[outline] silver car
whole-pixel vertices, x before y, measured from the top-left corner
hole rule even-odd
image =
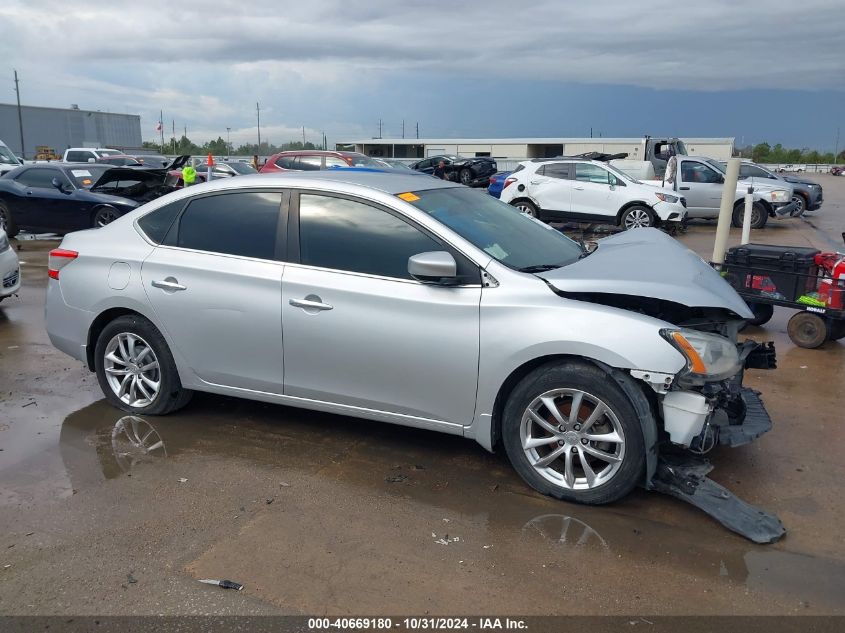
[[[51,343],[95,371],[106,398],[117,408],[137,414],[165,415],[187,404],[193,391],[210,392],[418,427],[472,438],[489,450],[503,446],[516,470],[535,489],[558,498],[596,504],[618,500],[639,484],[650,487],[661,451],[671,444],[701,454],[719,443],[735,445],[762,433],[770,423],[753,391],[740,387],[747,348],[736,344],[737,331],[752,314],[731,287],[700,258],[655,228],[629,232],[602,240],[592,253],[552,228],[485,194],[453,183],[404,175],[349,170],[238,177],[195,186],[158,199],[100,229],[70,233],[50,255],[46,321]],[[750,430],[745,408],[757,412]]]

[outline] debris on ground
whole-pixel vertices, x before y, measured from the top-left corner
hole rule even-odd
[[[221,587],[225,589],[233,589],[239,591],[243,590],[243,585],[234,581],[224,579],[220,580],[212,579],[200,579],[199,582],[207,584],[214,585]]]
[[[36,401],[32,401],[22,405],[22,409],[23,408],[33,405],[37,406],[37,402]]]
[[[131,572],[127,574],[127,579],[128,583],[133,584],[137,583],[139,581],[134,577],[132,572]]]
[[[265,502],[266,502],[267,505],[269,505],[273,503],[275,499],[273,498],[275,497],[269,497],[271,498],[267,498]]]
[[[435,540],[435,543],[443,545],[448,545],[451,543],[460,541],[460,537],[451,537],[451,539],[447,533],[442,538],[438,538],[436,533],[432,532],[432,536]]]
[[[280,487],[290,487],[290,484],[286,482],[280,482]]]
[[[499,486],[499,484],[495,484],[490,488],[491,492],[494,492],[498,490]]]
[[[401,483],[409,479],[408,475],[400,474],[392,475],[385,478],[385,481],[391,483]]]
[[[185,483],[189,480],[186,478],[180,478],[177,480],[181,483]]]

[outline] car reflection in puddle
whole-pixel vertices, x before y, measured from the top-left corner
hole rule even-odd
[[[545,514],[536,517],[525,523],[522,529],[524,535],[532,535],[536,534],[555,545],[577,547],[587,547],[597,549],[609,550],[608,544],[602,536],[588,524],[576,518],[563,514]]]
[[[111,444],[115,460],[123,472],[128,472],[140,463],[149,463],[159,458],[168,457],[165,444],[157,430],[146,420],[137,416],[124,416],[117,421],[111,433]]]

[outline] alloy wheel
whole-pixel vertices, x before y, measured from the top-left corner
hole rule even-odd
[[[624,223],[626,229],[639,228],[643,228],[651,226],[651,219],[647,211],[637,208],[627,212]]]
[[[536,213],[533,207],[526,203],[517,203],[515,206],[520,213],[523,213],[532,217],[536,217]]]
[[[111,339],[105,349],[104,362],[104,369],[107,381],[111,389],[120,400],[131,407],[142,408],[150,405],[158,396],[161,384],[161,374],[159,362],[152,348],[146,341],[136,334],[126,332],[118,334]]]
[[[8,222],[5,209],[0,207],[0,229],[7,233]]]
[[[472,178],[472,173],[467,169],[465,169],[460,172],[460,179],[462,184],[467,185],[471,182]]]
[[[520,428],[521,445],[528,461],[538,474],[555,485],[572,490],[593,489],[610,481],[620,469],[625,455],[625,438],[620,421],[608,405],[598,397],[578,389],[560,388],[543,393],[532,401],[524,412]]]
[[[118,216],[114,209],[108,208],[103,208],[98,211],[95,217],[95,226],[99,228],[107,225],[116,220]]]
[[[792,198],[792,202],[796,204],[796,210],[793,214],[799,216],[804,213],[806,205],[803,197],[799,194],[795,194]]]

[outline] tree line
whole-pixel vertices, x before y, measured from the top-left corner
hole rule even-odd
[[[145,141],[141,144],[143,148],[153,150],[159,153],[180,155],[184,154],[195,155],[204,155],[210,153],[216,156],[226,156],[230,155],[243,156],[250,156],[254,155],[267,156],[283,151],[302,150],[327,149],[310,142],[292,141],[279,145],[262,142],[260,146],[256,143],[246,143],[229,149],[225,140],[221,137],[198,146],[186,136],[182,135],[179,139],[172,138],[163,145],[157,142]]]
[[[768,143],[764,142],[756,145],[737,149],[737,153],[740,157],[752,159],[755,163],[772,164],[830,164],[836,162],[845,162],[845,150],[841,151],[835,157],[833,152],[821,152],[807,148],[786,148],[779,144],[772,146]]]

